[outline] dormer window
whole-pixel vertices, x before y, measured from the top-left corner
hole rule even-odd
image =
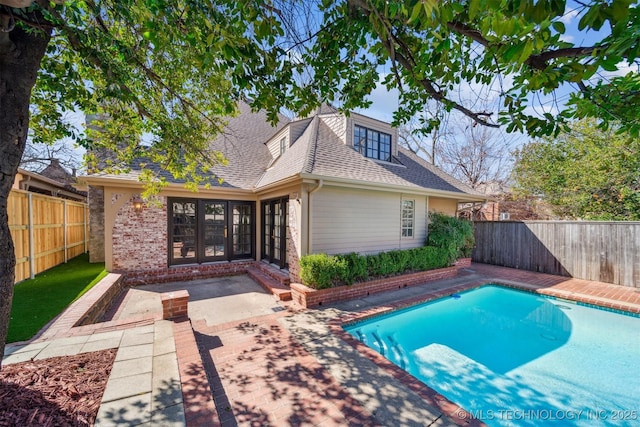
[[[354,149],[359,152],[364,156],[369,158],[386,161],[391,161],[391,135],[381,132],[366,128],[361,126],[355,125],[354,128]]]
[[[286,142],[286,137],[285,137],[280,140],[280,155],[281,155],[285,152],[287,147]]]

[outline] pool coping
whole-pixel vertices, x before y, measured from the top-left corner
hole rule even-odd
[[[500,279],[485,278],[439,290],[430,291],[419,296],[401,300],[391,303],[357,312],[345,314],[328,322],[329,329],[336,336],[351,346],[362,355],[391,375],[449,418],[454,423],[461,426],[488,426],[484,422],[475,418],[465,409],[447,398],[423,382],[393,363],[382,355],[347,332],[344,328],[376,317],[388,314],[417,305],[429,302],[458,293],[472,290],[488,285],[496,285],[530,293],[558,299],[566,300],[598,309],[617,312],[634,317],[640,317],[640,305],[590,296],[574,292],[565,291],[537,285]]]

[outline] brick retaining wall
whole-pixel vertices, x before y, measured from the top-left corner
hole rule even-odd
[[[326,289],[316,290],[299,283],[292,283],[291,286],[293,301],[306,308],[324,305],[335,302],[363,297],[372,294],[422,284],[426,282],[452,278],[456,276],[459,267],[456,266],[408,274],[388,278],[378,279],[347,286],[342,286]]]
[[[245,261],[237,261],[185,266],[176,266],[144,270],[128,272],[126,273],[125,284],[128,286],[134,286],[155,283],[164,283],[178,281],[185,281],[231,275],[246,274],[248,268],[256,264],[255,260],[247,260]]]
[[[83,313],[78,312],[78,319],[73,325],[74,327],[87,325],[96,323],[100,321],[105,312],[111,305],[114,300],[120,293],[124,286],[123,276],[118,274],[109,274],[83,296],[83,303],[78,305],[79,310],[83,310],[88,304],[90,308]]]

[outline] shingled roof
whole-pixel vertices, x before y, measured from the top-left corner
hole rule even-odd
[[[257,190],[294,177],[312,177],[352,181],[356,184],[389,185],[420,191],[433,190],[459,194],[461,199],[468,198],[481,199],[485,197],[401,146],[392,162],[381,162],[366,158],[345,143],[326,122],[340,115],[334,108],[320,108],[311,117],[292,122],[283,117],[275,127],[270,125],[264,112],[252,112],[247,103],[239,103],[240,114],[230,119],[226,128],[211,144],[212,149],[221,151],[228,160],[228,166],[216,165],[213,169],[214,175],[210,182],[212,186],[253,190]],[[295,141],[290,141],[288,149],[277,158],[272,158],[265,142],[288,125],[305,126],[304,130]],[[134,164],[130,173],[105,177],[129,180],[138,178],[139,172]],[[165,172],[160,171],[158,165],[146,164],[166,177],[169,182],[182,183]],[[222,184],[216,179],[221,178]]]
[[[483,196],[458,180],[406,149],[399,147],[393,162],[380,162],[367,158],[343,143],[341,139],[325,121],[323,115],[316,115],[300,138],[293,143],[292,147],[283,154],[262,177],[255,187],[260,188],[297,175],[306,174],[329,179],[339,178],[356,182],[372,184],[374,183],[407,187],[416,190],[434,190],[450,192],[470,196]]]
[[[253,189],[256,183],[263,174],[271,159],[270,153],[263,143],[287,125],[290,120],[280,114],[278,123],[274,126],[270,124],[264,111],[253,112],[249,105],[244,102],[238,102],[239,115],[228,119],[225,129],[210,144],[211,149],[222,153],[228,161],[228,165],[217,164],[211,169],[210,178],[204,181],[214,187],[219,187],[245,189]],[[184,184],[184,180],[175,178],[157,164],[150,161],[146,158],[140,158],[129,165],[130,169],[127,173],[112,174],[101,172],[96,173],[91,176],[127,181],[137,181],[141,175],[141,168],[148,168],[171,183]]]

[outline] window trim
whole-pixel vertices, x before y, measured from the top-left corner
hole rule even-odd
[[[393,138],[391,134],[354,123],[353,130],[353,148],[366,158],[386,162],[392,162],[392,156]],[[383,150],[382,147],[385,143],[381,141],[381,136],[388,136],[388,150]],[[356,139],[356,131],[361,129],[364,130],[364,138]],[[373,156],[368,155],[368,150],[377,153],[377,156]],[[370,133],[374,133],[378,135],[376,140],[373,136],[370,140]],[[383,153],[387,155],[385,158],[381,157]],[[362,139],[364,139],[364,144],[361,144]],[[373,145],[377,145],[374,148]]]
[[[415,231],[416,219],[415,215],[416,207],[415,199],[402,199],[401,202],[400,235],[402,239],[414,239],[416,234]],[[405,212],[408,210],[405,206],[406,201],[411,203],[410,213],[410,217],[405,218]],[[410,225],[405,226],[405,220],[410,221]],[[405,230],[410,232],[410,236],[409,234],[405,234]]]
[[[282,156],[286,150],[287,149],[287,145],[286,143],[287,139],[286,136],[282,138],[279,143],[280,147],[280,152],[279,156]]]

